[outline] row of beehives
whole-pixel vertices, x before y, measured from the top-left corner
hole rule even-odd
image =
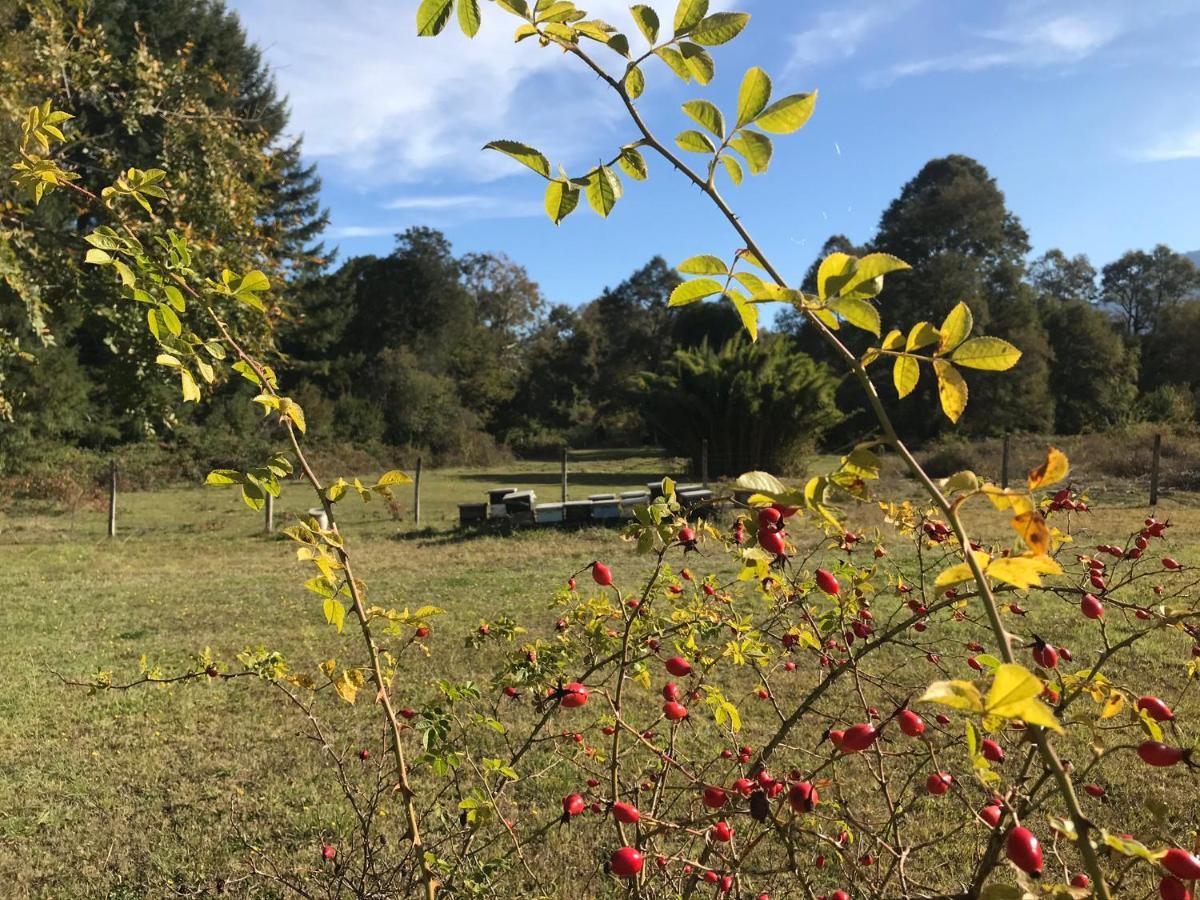
[[[585,500],[537,504],[535,491],[512,487],[501,487],[487,491],[488,502],[459,504],[460,525],[478,524],[490,520],[500,520],[515,524],[582,524],[590,522],[610,522],[633,517],[633,510],[636,506],[645,505],[663,494],[662,481],[647,484],[645,488],[618,493],[591,495]],[[690,508],[713,501],[713,492],[699,484],[675,486],[676,497],[683,507]]]

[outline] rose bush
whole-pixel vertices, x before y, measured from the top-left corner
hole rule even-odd
[[[1055,449],[1019,488],[1002,488],[968,471],[935,482],[897,437],[869,372],[886,359],[900,397],[932,371],[944,415],[957,420],[969,399],[961,369],[1007,370],[1020,351],[996,337],[976,336],[966,303],[939,323],[920,322],[884,333],[877,298],[885,276],[907,267],[893,256],[832,254],[820,264],[816,295],[794,289],[781,277],[715,186],[719,171],[736,183],[769,167],[772,135],[797,131],[814,111],[815,93],[772,99],[771,79],[758,67],[745,73],[733,116],[700,99],[682,109],[702,130],[681,131],[674,144],[706,160],[695,170],[654,135],[636,105],[652,60],[684,80],[707,84],[715,72],[709,48],[736,38],[750,17],[682,0],[668,28],[647,5],[630,10],[648,49],[634,55],[628,36],[567,2],[495,0],[519,21],[516,38],[564,52],[600,77],[627,111],[638,136],[605,163],[577,177],[554,173],[541,152],[509,139],[490,143],[545,179],[547,214],[560,223],[581,199],[606,216],[622,193],[619,171],[642,180],[650,150],[702,191],[738,235],[739,249],[685,260],[673,306],[718,296],[731,301],[754,338],[761,303],[790,303],[836,351],[875,414],[879,429],[828,472],[791,485],[763,471],[742,475],[721,511],[682,508],[669,481],[624,533],[646,563],[606,552],[584,570],[565,573],[545,622],[499,618],[469,628],[464,649],[505,660],[472,680],[414,683],[409,657],[452,652],[439,608],[398,609],[377,602],[336,516],[339,502],[388,494],[406,476],[322,480],[304,453],[304,409],[281,391],[266,348],[248,345],[231,326],[230,310],[266,311],[271,284],[260,271],[209,273],[182,231],[161,228],[153,206],[170,201],[167,172],[133,169],[96,191],[55,161],[70,116],[47,105],[28,111],[14,173],[35,204],[47,190],[69,191],[100,224],[88,238],[87,262],[110,270],[130,302],[144,305],[159,364],[177,372],[185,400],[201,401],[205,385],[233,375],[256,385],[255,402],[281,425],[287,443],[258,466],[210,473],[209,484],[234,486],[254,510],[290,476],[308,482],[326,515],[287,528],[326,622],[360,636],[353,655],[299,665],[268,649],[247,650],[233,663],[202,653],[191,668],[170,675],[150,665],[130,683],[104,673],[86,682],[95,689],[260,676],[302,714],[352,812],[353,829],[313,848],[313,865],[291,866],[256,840],[251,870],[304,896],[535,896],[938,897],[951,898],[1187,896],[1200,873],[1192,831],[1165,799],[1195,799],[1191,734],[1166,699],[1123,682],[1121,657],[1152,653],[1196,675],[1194,580],[1166,549],[1170,523],[1152,518],[1118,543],[1078,547],[1071,536],[1090,507]],[[423,0],[416,16],[421,34],[437,34],[454,14],[468,36],[481,26],[477,0]],[[331,731],[329,705],[346,703],[377,719],[382,739],[373,749]],[[1128,803],[1107,803],[1109,791],[1154,778],[1164,799],[1149,797],[1150,831],[1127,833]],[[920,501],[873,496],[886,452],[908,470],[924,493]],[[1011,527],[1001,539],[972,541],[963,519],[968,503]],[[855,327],[880,339],[861,357],[849,352],[837,333]],[[611,72],[592,50],[618,61]]]

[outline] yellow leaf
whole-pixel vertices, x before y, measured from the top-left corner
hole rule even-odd
[[[983,699],[978,689],[972,683],[960,680],[933,682],[917,702],[931,702],[970,712],[982,713],[984,709]]]
[[[898,330],[893,329],[884,337],[881,345],[882,349],[894,351],[901,350],[905,344],[904,335]]]
[[[1021,351],[1005,340],[994,337],[980,337],[969,340],[962,344],[951,354],[951,358],[956,364],[969,368],[994,371],[1004,371],[1013,367],[1021,358]]]
[[[818,295],[822,301],[838,293],[841,285],[854,271],[857,264],[856,258],[845,253],[839,252],[833,252],[823,259],[818,269],[817,278]]]
[[[397,470],[392,470],[383,474],[377,482],[377,486],[391,486],[412,483],[412,479],[401,471]]]
[[[184,402],[199,402],[201,399],[201,394],[197,384],[194,378],[188,370],[180,368],[180,373],[182,385],[182,393]]]
[[[1119,691],[1112,691],[1108,696],[1100,716],[1101,720],[1109,719],[1118,715],[1122,710],[1125,704],[1125,698]]]
[[[279,398],[279,409],[281,417],[289,419],[302,433],[306,433],[306,422],[303,410],[300,405],[288,398]]]
[[[1010,523],[1027,546],[1036,555],[1044,555],[1050,551],[1050,533],[1043,514],[1038,510],[1031,510],[1015,516],[1011,519]]]
[[[983,487],[982,491],[992,503],[995,508],[1000,511],[1011,509],[1017,515],[1033,509],[1033,505],[1027,494],[1010,489],[1005,489],[993,484],[988,484]]]
[[[1043,689],[1043,683],[1020,664],[1006,663],[998,667],[986,701],[985,714],[1009,720],[1019,719],[1028,724],[1046,727],[1061,733],[1063,729],[1051,710],[1037,699]]]
[[[1040,574],[1061,574],[1061,569],[1055,561],[1047,556],[1024,556],[999,558],[992,561],[987,568],[987,576],[1026,591],[1032,586],[1041,586]]]
[[[831,300],[827,307],[851,324],[874,335],[879,336],[881,328],[879,311],[866,300],[848,297]]]
[[[904,398],[913,391],[919,382],[920,370],[918,361],[914,358],[906,356],[896,358],[893,374],[894,383],[899,397]]]
[[[906,350],[911,351],[927,346],[939,340],[939,332],[931,323],[922,321],[914,325],[910,331],[906,343]]]
[[[331,678],[333,672],[337,669],[337,664],[336,660],[331,658],[320,664],[320,669],[327,677]]]
[[[933,365],[938,381],[939,395],[944,413],[953,422],[957,422],[965,410],[968,400],[968,388],[960,373],[949,363],[941,359],[933,359]]]
[[[968,337],[973,327],[973,316],[968,306],[961,301],[950,312],[944,320],[939,330],[940,334],[938,349],[938,354],[944,354],[954,349]]]
[[[335,690],[342,699],[351,704],[355,703],[357,694],[363,682],[360,672],[343,671],[342,676],[333,682]]]
[[[945,587],[972,580],[974,576],[968,563],[963,562],[941,572],[935,580],[935,587]],[[984,551],[971,551],[981,568],[986,568],[990,556]]]
[[[1028,478],[1028,487],[1031,492],[1063,480],[1069,472],[1069,465],[1067,457],[1057,449],[1052,447],[1047,450],[1046,460],[1041,465],[1030,471]]]

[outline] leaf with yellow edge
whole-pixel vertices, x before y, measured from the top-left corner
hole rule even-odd
[[[1051,709],[1037,699],[1044,689],[1043,683],[1023,666],[1013,663],[1005,663],[998,668],[986,699],[985,714],[1007,720],[1019,719],[1030,725],[1042,726],[1061,733],[1063,729]]]
[[[968,563],[964,562],[940,572],[935,581],[935,587],[946,587],[972,580],[974,576]],[[986,552],[973,550],[972,555],[981,568],[986,569],[990,558]]]
[[[953,350],[961,344],[970,334],[973,327],[973,316],[966,303],[960,302],[949,312],[939,329],[940,336],[937,354],[944,354]]]
[[[939,396],[944,413],[953,422],[957,422],[965,410],[968,400],[968,391],[967,384],[954,366],[942,359],[933,359],[933,365],[938,382]]]
[[[904,348],[905,341],[903,333],[898,330],[893,329],[884,337],[881,346],[885,350],[898,351]]]
[[[919,382],[920,372],[919,363],[915,358],[907,356],[899,356],[896,360],[893,371],[893,378],[899,399],[909,395],[915,388]]]
[[[1050,531],[1046,524],[1044,515],[1038,510],[1031,510],[1019,514],[1013,517],[1010,523],[1026,545],[1036,555],[1044,555],[1050,551]]]
[[[969,368],[994,371],[1004,371],[1012,368],[1021,358],[1022,352],[1006,340],[994,337],[980,337],[969,340],[962,344],[952,353],[951,358],[956,364]]]
[[[906,349],[910,351],[927,346],[939,340],[938,330],[930,322],[917,322],[910,330],[906,343]]]
[[[1028,478],[1028,486],[1030,491],[1034,491],[1065,479],[1069,471],[1069,463],[1066,455],[1056,448],[1050,447],[1047,452],[1046,460],[1039,466],[1030,471]]]
[[[1041,586],[1041,574],[1061,574],[1061,568],[1050,556],[1024,556],[999,558],[992,561],[987,568],[987,575],[994,579],[1013,586],[1020,590],[1026,591],[1033,586]]]
[[[917,702],[931,702],[974,713],[982,713],[984,709],[984,702],[981,694],[974,684],[960,680],[951,680],[932,683],[923,695],[919,698]]]

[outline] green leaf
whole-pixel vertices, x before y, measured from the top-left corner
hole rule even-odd
[[[535,149],[519,142],[508,140],[498,140],[487,143],[483,149],[490,149],[498,151],[514,159],[546,178],[550,178],[550,165],[545,156]]]
[[[681,79],[685,82],[690,82],[693,76],[690,67],[680,52],[672,48],[664,47],[655,51],[655,55],[659,57]]]
[[[473,38],[478,32],[481,20],[478,0],[458,0],[457,10],[460,29],[469,38]]]
[[[722,113],[714,104],[705,100],[692,100],[684,103],[682,107],[684,112],[696,122],[719,138],[723,139],[725,135],[725,125]]]
[[[751,17],[747,13],[721,12],[706,17],[690,32],[689,37],[696,43],[707,46],[714,46],[724,44],[735,38],[744,28]]]
[[[944,354],[958,347],[971,333],[973,326],[973,316],[967,304],[960,302],[947,315],[939,329],[940,335],[938,350],[938,354]]]
[[[557,180],[552,180],[548,184],[545,196],[545,210],[554,224],[559,225],[578,205],[580,193],[579,189],[568,182]]]
[[[700,84],[707,85],[711,80],[715,71],[715,66],[711,55],[701,47],[696,44],[688,42],[682,42],[679,46],[683,59],[689,72]]]
[[[834,311],[850,324],[874,334],[878,337],[881,331],[881,323],[879,311],[869,301],[848,297],[836,299],[828,303],[828,308]]]
[[[1021,351],[1005,340],[994,337],[980,337],[969,340],[962,344],[952,353],[951,358],[956,364],[969,368],[993,371],[1002,371],[1012,368],[1021,358]]]
[[[243,474],[235,470],[225,469],[212,470],[207,476],[205,483],[209,485],[228,485],[237,483],[241,483],[244,479]]]
[[[914,357],[902,356],[896,359],[893,372],[893,378],[898,397],[902,399],[910,394],[918,384],[920,373],[919,363]]]
[[[673,307],[686,305],[722,292],[724,287],[715,280],[707,278],[701,278],[683,282],[672,291],[668,306]]]
[[[85,255],[85,263],[97,265],[107,265],[111,263],[113,259],[111,255],[103,250],[96,248],[90,248]]]
[[[172,336],[179,337],[182,330],[182,325],[180,320],[174,310],[169,305],[161,305],[157,308],[160,319]]]
[[[156,356],[156,364],[174,368],[182,368],[182,363],[178,358],[170,354],[161,353]]]
[[[618,162],[621,169],[630,177],[638,181],[645,180],[649,174],[644,157],[636,147],[624,147],[621,152]]]
[[[675,138],[675,142],[681,149],[692,152],[715,154],[716,146],[708,136],[701,132],[694,130],[686,130],[679,133]]]
[[[648,43],[652,44],[656,43],[660,23],[656,11],[648,6],[639,4],[631,7],[630,11],[638,28]]]
[[[523,18],[528,17],[528,8],[525,0],[494,0],[497,4],[503,7],[512,13]]]
[[[622,188],[619,178],[613,170],[607,166],[601,166],[591,174],[587,189],[587,199],[592,208],[603,217],[607,217],[622,194]]]
[[[262,272],[258,270],[253,270],[244,276],[236,289],[235,293],[252,292],[256,293],[268,291],[270,287],[269,281],[266,275]]]
[[[453,0],[422,0],[417,11],[417,31],[419,36],[435,36],[443,30],[449,18],[453,5]]]
[[[639,99],[644,91],[645,83],[644,75],[640,68],[636,66],[631,66],[626,73],[623,84],[625,91],[631,100]]]
[[[624,57],[630,58],[630,47],[628,39],[624,34],[613,34],[607,40],[607,46]]]
[[[170,303],[177,311],[182,312],[186,309],[186,303],[183,294],[178,288],[172,285],[165,285],[163,289]]]
[[[739,162],[728,154],[723,154],[720,158],[721,162],[724,166],[729,177],[735,185],[740,185],[745,177],[741,166]]]
[[[393,486],[413,483],[412,479],[400,470],[390,470],[382,475],[375,486]]]
[[[741,130],[740,137],[729,142],[730,146],[744,157],[750,169],[751,174],[757,175],[767,171],[772,153],[772,145],[770,139],[759,133],[748,130]]]
[[[707,12],[709,4],[708,0],[679,0],[674,18],[674,31],[676,36],[691,29],[703,19]]]
[[[720,259],[711,255],[697,255],[686,260],[676,267],[678,271],[685,274],[706,275],[714,274],[719,275],[727,274],[728,270],[724,262]]]
[[[809,93],[797,94],[786,96],[773,104],[754,120],[754,124],[765,131],[776,134],[788,134],[799,130],[810,118],[815,108],[817,91]]]
[[[769,100],[772,88],[770,78],[764,70],[758,67],[753,67],[746,71],[740,88],[737,111],[736,127],[739,128],[751,122],[762,112]]]

